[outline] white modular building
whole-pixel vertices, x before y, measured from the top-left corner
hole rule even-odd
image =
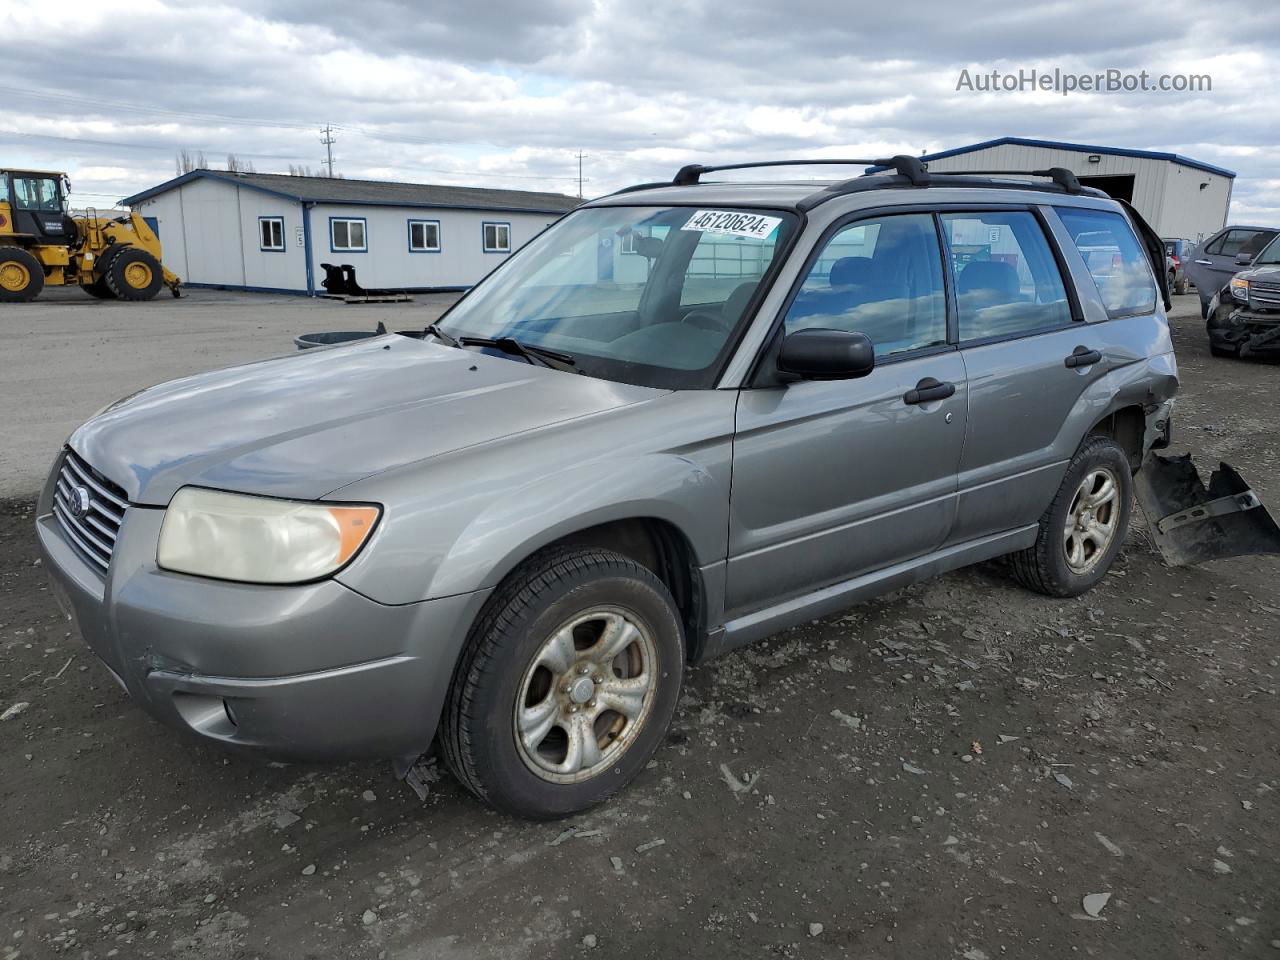
[[[191,286],[315,295],[324,293],[325,264],[354,267],[356,281],[364,288],[404,291],[463,289],[475,283],[536,234],[583,201],[552,193],[240,172],[194,170],[122,201],[143,216],[160,238],[165,264]]]
[[[1074,173],[1083,185],[1100,188],[1109,195],[1130,202],[1163,238],[1182,238],[1196,243],[1226,225],[1235,172],[1175,153],[1014,137],[1004,137],[922,156],[921,160],[934,172],[947,173],[994,170],[1037,170],[1060,166]]]

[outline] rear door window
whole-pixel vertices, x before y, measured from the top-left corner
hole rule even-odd
[[[941,219],[955,278],[960,342],[1025,335],[1068,325],[1072,322],[1071,308],[1060,270],[1038,219],[1028,211],[994,211],[986,212],[942,213]]]
[[[1154,312],[1156,300],[1156,287],[1147,256],[1126,219],[1117,213],[1079,208],[1059,208],[1057,212],[1074,241],[1092,276],[1109,315],[1115,317]]]

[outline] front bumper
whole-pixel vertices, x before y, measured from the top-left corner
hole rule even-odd
[[[457,655],[487,591],[398,606],[381,605],[332,580],[299,586],[275,587],[222,582],[161,571],[154,562],[163,510],[129,507],[105,579],[70,545],[50,511],[50,492],[47,488],[37,509],[37,534],[56,593],[78,625],[83,639],[127,691],[147,711],[162,722],[232,748],[250,749],[278,759],[309,760],[373,757],[404,758],[426,751],[433,737]]]
[[[1255,310],[1243,305],[1233,306],[1218,296],[1211,304],[1207,328],[1210,343],[1215,347],[1237,352],[1242,356],[1269,356],[1280,355],[1280,312]]]

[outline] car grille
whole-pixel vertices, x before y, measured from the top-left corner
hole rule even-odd
[[[1280,284],[1269,282],[1250,282],[1250,303],[1260,309],[1280,309]]]
[[[122,521],[129,504],[124,490],[92,468],[74,452],[68,450],[58,475],[53,507],[54,514],[66,538],[82,556],[104,574],[109,565]]]

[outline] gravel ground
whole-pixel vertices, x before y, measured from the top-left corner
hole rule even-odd
[[[185,288],[182,299],[172,299],[166,291],[147,304],[95,300],[76,287],[47,289],[33,304],[4,304],[0,309],[0,402],[7,423],[21,426],[5,433],[0,449],[0,497],[23,496],[39,488],[54,456],[72,430],[104,405],[147,386],[199,372],[294,352],[293,337],[303,333],[340,329],[372,330],[380,320],[392,329],[420,327],[435,319],[458,298],[456,294],[419,294],[411,303],[348,305],[330,300]]]
[[[516,822],[484,810],[442,772],[422,803],[381,765],[267,766],[184,741],[133,707],[59,618],[36,558],[29,498],[0,507],[0,710],[23,701],[31,706],[0,724],[0,956],[306,958],[768,957],[1059,958],[1280,957],[1280,642],[1279,558],[1239,559],[1187,570],[1163,567],[1141,529],[1134,531],[1112,574],[1088,597],[1056,602],[1018,590],[998,563],[969,569],[792,630],[693,671],[667,745],[624,796],[590,814],[552,825]],[[1185,388],[1176,416],[1175,451],[1191,449],[1204,469],[1223,459],[1233,463],[1269,502],[1280,507],[1280,405],[1274,401],[1278,367],[1210,358],[1193,297],[1182,297],[1175,326]]]

